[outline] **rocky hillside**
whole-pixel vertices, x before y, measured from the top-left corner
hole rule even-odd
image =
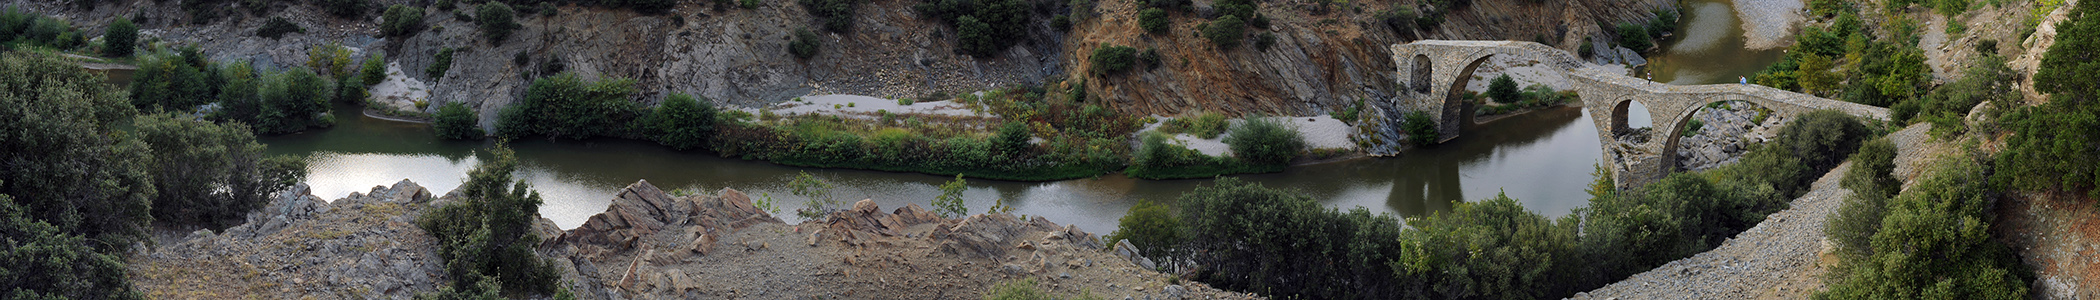
[[[653,102],[666,92],[688,92],[726,103],[747,105],[781,102],[806,94],[845,93],[900,99],[1083,78],[1086,56],[1100,43],[1158,48],[1166,63],[1160,69],[1086,82],[1092,94],[1104,97],[1117,109],[1138,114],[1171,114],[1190,109],[1297,114],[1317,113],[1358,98],[1378,98],[1394,79],[1384,46],[1420,38],[1543,40],[1572,50],[1601,23],[1646,20],[1654,9],[1674,9],[1674,2],[1661,0],[1475,1],[1446,13],[1442,25],[1403,33],[1388,29],[1378,12],[1417,5],[1415,1],[1350,2],[1315,11],[1313,1],[1282,0],[1259,3],[1260,11],[1274,20],[1269,32],[1278,37],[1274,47],[1265,52],[1246,47],[1226,52],[1193,35],[1195,26],[1208,21],[1194,12],[1173,16],[1172,35],[1147,37],[1136,27],[1136,3],[1102,0],[1067,33],[1050,28],[1047,17],[1070,9],[1058,1],[1036,1],[1027,39],[991,58],[973,58],[956,52],[956,30],[911,9],[918,1],[874,1],[860,5],[852,29],[840,34],[819,31],[822,44],[818,56],[800,61],[785,51],[795,29],[819,27],[804,7],[793,1],[761,1],[756,9],[717,6],[709,2],[684,2],[665,13],[643,14],[632,10],[562,5],[554,15],[520,14],[521,28],[501,43],[487,42],[473,23],[462,19],[473,6],[461,5],[451,11],[428,9],[422,32],[400,38],[378,38],[379,8],[393,4],[424,5],[426,1],[372,0],[373,9],[359,18],[338,18],[302,1],[279,1],[257,11],[226,1],[226,16],[196,21],[179,5],[149,0],[112,1],[89,9],[48,1],[9,0],[12,5],[68,19],[93,32],[117,16],[134,16],[147,36],[197,45],[217,59],[250,59],[266,65],[295,65],[305,62],[307,48],[337,42],[354,48],[357,58],[381,52],[416,79],[431,84],[432,103],[465,102],[479,108],[487,126],[500,108],[522,95],[531,78],[555,71],[573,71],[592,78],[617,77],[636,79],[641,102]],[[275,40],[256,37],[253,32],[272,16],[282,16],[307,30]],[[443,78],[430,78],[422,72],[445,47],[462,49]],[[1209,10],[1210,1],[1196,1],[1198,11]]]
[[[202,229],[188,237],[130,257],[130,275],[136,289],[155,299],[229,299],[247,297],[263,299],[330,299],[359,298],[408,299],[416,293],[433,291],[446,283],[446,274],[437,253],[437,241],[414,224],[415,217],[431,206],[433,198],[429,190],[406,180],[390,186],[374,187],[370,193],[356,193],[330,203],[311,195],[304,185],[292,188],[263,210],[251,214],[246,223],[217,233]]]

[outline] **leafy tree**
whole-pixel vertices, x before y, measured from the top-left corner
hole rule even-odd
[[[2045,54],[2033,78],[2036,90],[2050,94],[2049,102],[2039,107],[2026,109],[2004,117],[2013,134],[2006,138],[2006,148],[1996,162],[1998,172],[1995,180],[2019,189],[2042,190],[2057,189],[2074,192],[2085,192],[2088,198],[2100,198],[2100,160],[2091,159],[2100,156],[2100,148],[2095,141],[2100,141],[2100,123],[2100,94],[2100,5],[2080,1],[2074,8],[2070,18],[2057,26],[2060,38]]]
[[[1211,186],[1201,186],[1180,196],[1182,218],[1187,221],[1189,236],[1185,251],[1190,260],[1204,267],[1195,274],[1198,280],[1227,289],[1264,292],[1280,298],[1369,298],[1397,296],[1395,273],[1385,262],[1402,254],[1399,221],[1388,215],[1373,215],[1366,209],[1358,208],[1345,213],[1324,207],[1303,194],[1295,191],[1268,188],[1256,183],[1246,183],[1235,178],[1221,178]]]
[[[812,16],[816,17],[825,30],[833,32],[845,32],[852,26],[859,0],[797,0]]]
[[[124,57],[132,55],[136,46],[136,41],[138,29],[128,18],[119,17],[114,21],[105,29],[104,40],[104,55],[111,57]]]
[[[349,104],[360,104],[365,102],[369,97],[368,85],[364,84],[361,76],[355,76],[351,74],[346,74],[343,76],[339,77],[335,90],[336,94],[335,99],[342,103]]]
[[[792,194],[808,199],[805,204],[806,208],[798,210],[798,215],[806,219],[815,219],[821,217],[829,212],[831,206],[836,205],[836,200],[830,198],[832,185],[824,180],[815,177],[805,172],[798,171],[798,175],[790,182],[789,187]]]
[[[512,7],[500,1],[492,1],[481,5],[476,10],[475,21],[491,44],[500,46],[514,30],[522,27],[514,21],[515,12]]]
[[[54,225],[60,234],[85,237],[92,247],[103,250],[120,249],[145,238],[144,228],[151,222],[150,200],[154,193],[151,178],[145,167],[150,155],[145,145],[129,135],[112,133],[112,128],[135,113],[118,92],[107,88],[101,76],[88,73],[72,63],[46,55],[21,52],[0,53],[0,133],[0,157],[0,185],[0,194],[12,195],[28,218]]]
[[[1137,50],[1131,47],[1123,46],[1115,46],[1103,43],[1093,51],[1089,59],[1092,73],[1098,76],[1120,74],[1133,68],[1136,63]]]
[[[220,88],[218,96],[220,107],[212,116],[214,120],[229,121],[259,125],[259,117],[262,108],[258,97],[261,81],[257,71],[247,61],[240,61],[222,65],[216,71],[225,82]]]
[[[1218,18],[1203,29],[1203,36],[1222,49],[1229,50],[1234,48],[1245,38],[1245,24],[1243,20],[1236,16],[1230,15]]]
[[[1234,127],[1224,141],[1238,158],[1250,164],[1265,165],[1285,165],[1300,154],[1305,145],[1303,138],[1296,127],[1275,119],[1258,116],[1249,117],[1239,125]]]
[[[963,200],[962,195],[967,189],[967,182],[959,173],[953,181],[943,184],[939,187],[942,192],[939,196],[932,200],[931,205],[935,208],[935,212],[945,218],[958,218],[968,215],[968,210]]]
[[[303,69],[294,69],[287,72],[269,75],[264,81],[259,94],[262,109],[259,117],[258,130],[267,133],[288,133],[301,131],[307,128],[332,126],[332,120],[326,117],[328,103],[333,99],[335,90],[333,83],[309,70]]]
[[[1103,238],[1110,243],[1126,239],[1157,261],[1168,261],[1167,268],[1172,269],[1177,265],[1170,262],[1183,256],[1179,250],[1187,238],[1186,228],[1181,219],[1175,215],[1170,206],[1159,202],[1140,199],[1118,222],[1118,229]]]
[[[642,121],[648,128],[646,135],[660,143],[681,150],[700,148],[709,144],[710,138],[714,133],[716,109],[710,101],[699,101],[693,96],[681,93],[671,93],[660,106],[652,111]]]
[[[1644,51],[1649,48],[1653,47],[1651,37],[1645,27],[1631,23],[1622,23],[1617,26],[1618,42],[1621,45],[1639,51]]]
[[[283,190],[304,178],[305,168],[303,161],[295,159],[269,159],[263,155],[264,146],[256,141],[249,127],[240,123],[222,124],[185,118],[167,114],[152,114],[135,117],[132,123],[139,138],[152,149],[153,155],[148,165],[157,193],[153,200],[153,214],[161,221],[183,224],[198,224],[217,230],[239,224],[249,212],[266,205],[272,193]]]
[[[424,13],[423,8],[396,4],[390,6],[384,11],[380,28],[383,36],[394,37],[410,36],[422,29]]]
[[[611,79],[593,82],[585,82],[572,73],[563,73],[555,76],[537,79],[527,88],[525,98],[502,111],[498,121],[498,134],[507,137],[545,135],[556,138],[579,139],[610,134],[609,129],[622,127],[635,117],[637,110],[636,105],[627,99],[635,92],[634,81],[630,79]]]
[[[129,88],[133,97],[132,102],[133,106],[143,110],[161,109],[186,112],[209,101],[210,89],[205,77],[197,68],[185,62],[178,56],[141,56],[138,69]]]
[[[1140,26],[1148,32],[1155,34],[1166,34],[1169,28],[1170,20],[1166,10],[1159,8],[1148,8],[1140,12],[1139,17]]]
[[[309,48],[306,66],[323,76],[331,78],[340,78],[349,75],[352,67],[351,52],[348,48],[338,43],[330,43]]]
[[[1582,266],[1575,232],[1580,220],[1572,216],[1562,218],[1557,222],[1525,209],[1522,204],[1501,194],[1493,198],[1456,204],[1450,212],[1433,214],[1425,218],[1408,221],[1415,230],[1401,231],[1398,253],[1390,263],[1394,272],[1402,278],[1402,288],[1411,292],[1411,297],[1434,298],[1531,299],[1557,297],[1574,272]]]
[[[345,18],[354,18],[363,14],[369,4],[366,0],[320,0],[322,7],[329,13],[335,16]]]
[[[1825,234],[1835,245],[1843,260],[1855,260],[1864,259],[1873,253],[1869,239],[1880,230],[1881,221],[1886,213],[1888,200],[1896,195],[1901,183],[1892,176],[1896,149],[1891,141],[1886,138],[1879,138],[1863,144],[1850,158],[1853,165],[1840,181],[1844,187],[1853,191],[1845,200],[1825,228]]]
[[[513,151],[500,143],[488,152],[490,157],[468,174],[468,179],[459,186],[458,199],[431,210],[417,220],[418,225],[439,241],[439,255],[445,262],[446,270],[451,277],[456,279],[454,287],[474,286],[483,293],[488,293],[486,285],[500,285],[506,293],[554,293],[559,274],[553,260],[537,256],[532,249],[543,239],[532,228],[543,200],[525,181],[513,179],[519,165]]]
[[[987,57],[992,56],[1003,50],[1003,47],[997,47],[996,35],[990,25],[979,21],[976,17],[967,15],[960,17],[955,21],[959,39],[958,46],[964,53],[980,57]]]
[[[386,80],[388,76],[388,70],[385,59],[384,54],[376,52],[373,56],[366,58],[361,68],[360,80],[366,89],[378,84]]]
[[[1010,121],[1001,126],[997,133],[994,141],[1002,152],[1011,155],[1017,156],[1030,149],[1032,135],[1029,131],[1026,124],[1022,122],[1016,122]]]
[[[1798,65],[1797,81],[1805,93],[1822,95],[1838,88],[1838,84],[1842,77],[1830,70],[1834,65],[1830,58],[1818,55],[1809,54],[1803,56]]]
[[[789,43],[789,50],[791,54],[800,59],[806,60],[816,56],[821,46],[821,41],[816,34],[805,28],[798,28],[795,32],[795,39]]]
[[[1886,298],[1909,299],[1926,298],[1949,299],[2026,299],[2031,275],[2008,247],[1991,238],[1992,208],[1996,199],[1982,162],[1956,157],[1943,160],[1909,189],[1894,198],[1871,239],[1872,254],[1864,259],[1843,261],[1834,276],[1835,280],[1826,292],[1816,295],[1816,299],[1875,299]]]
[[[127,271],[120,256],[100,253],[89,246],[90,241],[79,235],[66,233],[59,227],[33,217],[29,209],[18,205],[8,195],[0,194],[0,284],[0,294],[12,299],[144,299],[126,280]]]
[[[1812,170],[1826,170],[1834,167],[1858,148],[1860,144],[1871,133],[1868,128],[1851,115],[1832,110],[1818,110],[1800,116],[1782,128],[1777,136],[1769,146],[1776,147],[1799,159],[1802,164]]]
[[[1508,103],[1518,103],[1523,101],[1521,94],[1514,80],[1506,74],[1502,74],[1492,80],[1486,94],[1497,102]]]
[[[477,123],[479,118],[478,114],[471,109],[465,106],[463,102],[453,102],[442,106],[434,116],[432,127],[439,137],[458,140],[481,139],[486,135]]]
[[[1437,128],[1439,125],[1426,112],[1416,111],[1406,113],[1403,118],[1402,123],[1402,130],[1408,137],[1409,142],[1417,146],[1424,146],[1437,143],[1440,136]]]

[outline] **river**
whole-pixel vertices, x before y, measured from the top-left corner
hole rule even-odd
[[[1398,157],[1360,159],[1290,168],[1282,173],[1238,176],[1267,186],[1297,189],[1331,207],[1345,210],[1358,207],[1405,217],[1448,210],[1456,202],[1492,197],[1501,192],[1520,200],[1530,210],[1555,218],[1587,204],[1586,188],[1594,165],[1602,156],[1593,123],[1581,108],[1564,107],[1515,116],[1463,129],[1461,137],[1438,146],[1412,150]],[[755,196],[768,195],[784,210],[781,216],[793,222],[792,211],[807,199],[788,194],[786,184],[802,171],[834,184],[833,197],[843,205],[870,198],[888,209],[914,203],[926,206],[951,177],[875,171],[795,168],[763,162],[721,158],[708,153],[675,151],[648,142],[612,139],[557,141],[531,139],[510,142],[523,164],[519,176],[545,197],[540,213],[564,228],[573,228],[603,210],[619,189],[642,179],[666,190],[685,188],[711,192],[728,186]],[[445,141],[432,135],[426,125],[388,121],[361,116],[355,107],[336,107],[337,127],[296,134],[261,138],[273,153],[309,156],[309,184],[318,197],[334,199],[408,178],[440,194],[454,189],[477,162],[473,150],[490,145],[485,141]],[[964,198],[972,212],[983,212],[1000,198],[1018,214],[1040,216],[1102,234],[1114,230],[1118,218],[1140,199],[1167,201],[1211,180],[1137,180],[1115,174],[1096,178],[1046,182],[971,180]],[[1777,59],[1776,51],[1747,51],[1742,48],[1742,31],[1727,1],[1687,0],[1678,40],[1666,42],[1667,52],[1651,59],[1657,80],[1678,84],[1727,83],[1754,72]],[[1629,122],[1646,123],[1638,113]]]

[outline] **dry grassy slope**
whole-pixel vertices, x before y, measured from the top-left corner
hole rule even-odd
[[[1361,98],[1382,99],[1395,74],[1385,46],[1410,41],[1417,37],[1436,39],[1463,39],[1530,40],[1543,35],[1549,43],[1571,50],[1602,21],[1642,21],[1651,17],[1650,9],[1675,7],[1673,1],[1643,0],[1600,0],[1532,2],[1515,0],[1483,0],[1449,14],[1445,23],[1434,29],[1397,35],[1376,18],[1377,13],[1389,7],[1412,5],[1412,1],[1355,1],[1320,15],[1311,12],[1312,2],[1280,0],[1260,3],[1260,11],[1273,20],[1269,30],[1251,30],[1255,34],[1270,32],[1279,37],[1274,49],[1255,51],[1251,37],[1241,49],[1219,50],[1211,42],[1196,35],[1195,27],[1209,21],[1192,12],[1175,12],[1169,34],[1149,35],[1138,27],[1136,13],[1144,7],[1129,1],[1101,1],[1095,11],[1099,15],[1075,27],[1065,43],[1070,81],[1085,77],[1091,93],[1110,100],[1117,109],[1128,113],[1170,115],[1193,110],[1213,110],[1234,114],[1259,113],[1300,115],[1322,113]],[[1106,77],[1088,76],[1086,62],[1094,48],[1103,43],[1158,49],[1164,60],[1160,69]]]

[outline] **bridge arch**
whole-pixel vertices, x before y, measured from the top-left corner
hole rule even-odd
[[[1425,94],[1430,92],[1432,71],[1432,63],[1427,55],[1417,54],[1411,60],[1410,69],[1410,80],[1407,84],[1408,89],[1416,93],[1421,93]]]

